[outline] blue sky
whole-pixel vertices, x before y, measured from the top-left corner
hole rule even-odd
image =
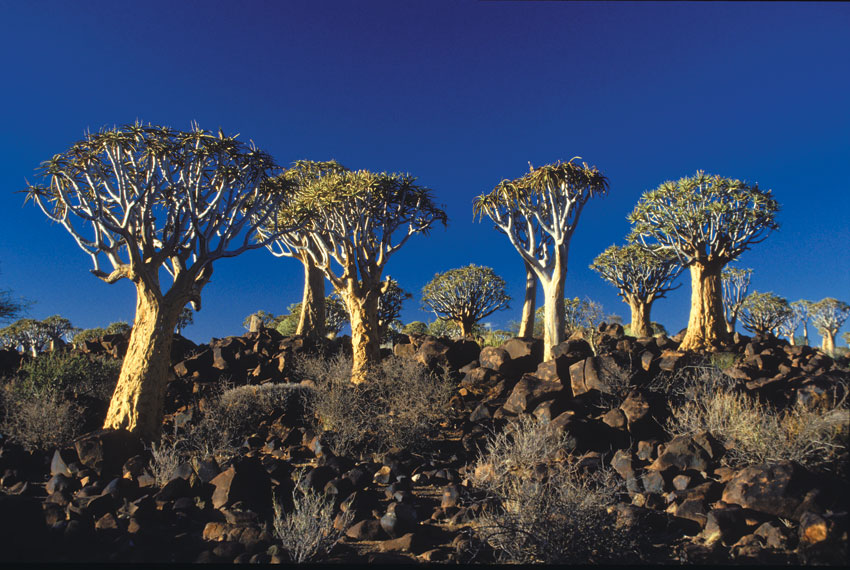
[[[0,92],[0,287],[36,301],[29,315],[39,319],[58,312],[80,327],[104,326],[113,320],[132,320],[136,295],[130,282],[107,285],[89,274],[90,261],[61,227],[53,225],[19,193],[40,162],[66,149],[89,129],[141,120],[185,130],[193,122],[251,139],[284,166],[297,159],[336,159],[350,168],[411,172],[447,207],[449,227],[409,241],[391,260],[386,271],[416,297],[404,306],[403,321],[433,319],[419,308],[419,292],[435,273],[472,263],[493,267],[509,284],[513,308],[486,319],[499,327],[520,315],[525,271],[518,255],[489,222],[473,222],[471,200],[506,178],[520,177],[529,167],[579,155],[610,177],[610,195],[587,204],[570,249],[567,296],[589,296],[628,321],[628,312],[613,288],[586,267],[610,244],[622,243],[630,228],[625,218],[644,191],[701,169],[770,187],[782,207],[779,230],[741,257],[738,264],[755,270],[751,289],[774,292],[791,300],[835,297],[850,302],[850,273],[846,259],[850,180],[850,3],[701,3],[408,1],[404,2],[27,1],[0,0],[0,58],[4,87]],[[203,291],[203,308],[186,334],[197,342],[240,333],[243,317],[258,309],[279,313],[301,298],[301,264],[259,250],[217,263],[213,280]],[[653,318],[675,333],[687,324],[690,285],[685,274],[682,287],[654,306]]]

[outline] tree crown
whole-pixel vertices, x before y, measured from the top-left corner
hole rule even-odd
[[[684,270],[673,252],[665,251],[654,253],[647,248],[637,244],[628,244],[624,246],[611,245],[596,257],[590,267],[620,290],[619,295],[627,300],[630,296],[645,303],[663,297],[667,292],[679,287],[672,284]]]
[[[422,298],[423,308],[433,311],[437,315],[456,321],[467,321],[474,323],[498,310],[507,309],[511,297],[507,294],[505,281],[494,272],[492,268],[471,264],[465,267],[449,270],[443,273],[439,273],[422,289]]]

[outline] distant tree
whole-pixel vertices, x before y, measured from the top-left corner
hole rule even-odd
[[[200,310],[201,291],[211,278],[214,261],[235,256],[247,250],[264,247],[278,236],[278,232],[267,234],[268,238],[256,240],[254,228],[274,217],[280,196],[263,188],[276,165],[268,155],[219,131],[216,135],[195,126],[188,132],[138,123],[93,134],[42,164],[45,184],[28,186],[28,199],[34,200],[49,219],[62,225],[92,258],[94,275],[110,284],[125,278],[133,282],[137,293],[136,314],[123,367],[104,422],[104,428],[125,428],[151,441],[160,439],[165,389],[170,373],[170,354],[176,322],[184,306],[191,302],[195,310]],[[173,281],[166,290],[161,284],[161,273],[164,268]],[[105,256],[112,268],[103,271],[100,256]]]
[[[846,344],[850,347],[850,332],[846,332],[842,334],[842,337]]]
[[[564,336],[568,337],[576,333],[581,333],[594,348],[598,335],[598,327],[606,318],[604,307],[599,303],[587,297],[583,298],[564,298],[564,319],[565,327]],[[542,334],[544,313],[543,308],[539,308],[537,314],[535,330]]]
[[[322,327],[326,337],[333,337],[337,335],[348,321],[347,311],[344,304],[334,293],[325,297],[323,305],[324,310],[322,311],[325,321]],[[298,334],[298,327],[304,312],[302,308],[302,302],[291,304],[288,308],[289,314],[282,316],[275,326],[276,330],[284,336],[290,336]]]
[[[666,293],[676,288],[673,283],[681,273],[683,269],[675,255],[669,251],[656,254],[637,244],[630,244],[620,247],[612,245],[602,252],[589,266],[619,290],[618,294],[629,305],[631,312],[630,330],[633,335],[639,337],[652,337],[650,313],[653,302],[660,298],[664,298]]]
[[[369,369],[379,361],[381,338],[378,310],[380,298],[390,285],[391,281],[382,279],[384,268],[390,257],[404,245],[413,234],[427,233],[434,224],[448,222],[444,210],[433,202],[430,189],[415,184],[415,178],[408,175],[367,172],[363,170],[331,172],[295,189],[294,199],[288,202],[278,219],[289,220],[303,216],[307,219],[303,241],[291,244],[302,252],[310,255],[317,268],[321,269],[347,307],[352,333],[353,358],[351,381],[356,384],[367,382]]]
[[[721,273],[722,290],[724,313],[727,325],[727,330],[729,334],[734,334],[738,315],[747,296],[750,282],[753,270],[748,268],[742,268],[726,267]]]
[[[71,339],[78,329],[74,327],[69,320],[59,315],[52,315],[41,321],[41,325],[44,332],[48,339],[47,343],[52,343],[54,347],[64,346],[67,341]]]
[[[769,190],[762,190],[755,185],[698,171],[694,177],[665,182],[655,189],[644,194],[628,218],[633,226],[631,240],[647,244],[646,239],[654,242],[660,249],[673,252],[691,273],[691,306],[688,326],[679,350],[695,350],[714,349],[730,340],[723,308],[721,278],[723,268],[751,246],[764,240],[771,230],[778,228],[775,217],[779,207]]]
[[[243,321],[243,328],[250,331],[254,325],[265,328],[274,328],[280,318],[272,313],[263,310],[259,310],[247,316]]]
[[[510,298],[507,294],[505,281],[494,272],[493,268],[471,265],[437,274],[422,290],[422,300],[423,308],[433,311],[436,315],[453,321],[460,327],[462,336],[470,336],[475,323],[499,310],[507,309]]]
[[[810,316],[813,324],[822,336],[822,350],[828,354],[834,354],[835,348],[835,336],[850,315],[850,307],[845,303],[834,298],[826,298],[810,306]]]
[[[14,299],[10,290],[0,290],[0,324],[9,322],[17,318],[25,312],[30,303],[22,299]]]
[[[650,324],[651,336],[657,336],[663,334],[668,334],[668,332],[662,324],[652,321]],[[635,336],[631,330],[630,325],[624,325],[624,333],[629,336]]]
[[[325,275],[309,253],[310,235],[313,226],[308,222],[302,226],[281,234],[266,247],[276,257],[289,257],[297,259],[301,262],[304,270],[304,283],[302,299],[298,306],[300,310],[295,330],[291,332],[287,336],[294,334],[321,338],[330,333],[336,334],[340,330],[330,331],[323,328],[328,323],[325,314]],[[279,207],[276,222],[278,226],[299,222],[299,212],[292,203],[300,193],[307,192],[309,186],[326,176],[350,171],[334,160],[326,161],[298,160],[275,179],[275,184],[286,191],[281,193],[292,197],[292,201]],[[261,236],[266,235],[267,229],[261,225],[258,231]],[[269,222],[269,231],[274,231],[274,222]],[[289,325],[284,325],[285,330],[289,330]]]
[[[575,158],[565,163],[560,162],[532,169],[525,176],[511,181],[504,180],[489,193],[478,197],[474,204],[474,214],[480,217],[486,214],[509,239],[511,243],[534,272],[541,284],[544,294],[544,360],[552,359],[552,348],[563,340],[563,303],[569,245],[584,206],[591,197],[606,194],[608,187],[608,180],[596,167],[574,164]]]
[[[797,337],[795,335],[798,328],[799,328],[803,321],[804,316],[807,317],[807,313],[802,314],[796,309],[795,305],[800,302],[797,302],[789,304],[789,311],[786,317],[779,325],[777,329],[778,335],[787,337],[790,344],[795,346]]]
[[[34,356],[38,354],[44,347],[50,338],[42,322],[35,319],[27,318],[22,318],[9,325],[0,331],[1,341],[4,347],[18,349],[25,353],[30,353]]]
[[[107,333],[105,328],[98,327],[81,330],[74,335],[72,339],[72,344],[77,347],[81,347],[84,342],[89,341],[94,341],[102,337]]]
[[[745,329],[757,334],[765,334],[769,333],[776,334],[780,326],[793,312],[787,300],[770,292],[762,293],[754,291],[746,297],[741,307],[740,318]]]
[[[428,325],[421,321],[414,321],[409,323],[402,328],[402,333],[410,335],[415,334],[428,334]]]
[[[810,319],[810,312],[813,302],[801,299],[790,304],[791,307],[803,328],[803,344],[807,346],[809,345],[808,327],[808,323]]]
[[[457,323],[448,319],[440,317],[428,325],[428,334],[437,337],[445,337],[453,339],[458,339],[464,336],[460,327]],[[479,336],[486,332],[480,324],[476,323],[472,327],[472,336]]]
[[[128,334],[132,332],[132,326],[128,323],[124,321],[115,321],[117,322],[110,323],[105,330],[105,333],[114,335],[117,334]]]
[[[193,315],[195,314],[190,307],[184,307],[179,316],[177,321],[176,328],[176,334],[182,334],[183,330],[187,327],[193,324],[194,320]]]

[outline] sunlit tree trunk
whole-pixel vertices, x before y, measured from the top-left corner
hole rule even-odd
[[[123,361],[118,381],[110,403],[103,428],[125,429],[138,435],[147,441],[158,441],[160,437],[166,388],[171,370],[171,350],[173,335],[180,312],[187,301],[186,297],[181,298],[182,302],[167,302],[156,289],[140,281],[136,283],[137,295],[136,313],[126,355]]]
[[[551,280],[540,279],[544,295],[544,342],[543,361],[552,360],[552,349],[564,340],[565,318],[564,291],[567,266],[567,257],[565,251],[555,248],[555,266]]]
[[[727,330],[723,307],[721,281],[721,266],[716,263],[694,262],[690,267],[692,292],[689,322],[685,336],[680,346],[680,350],[711,350],[728,341],[729,337]]]
[[[630,297],[628,301],[631,313],[631,325],[630,323],[631,334],[636,337],[652,337],[652,331],[650,317],[650,313],[652,302],[643,302],[636,298]]]
[[[349,287],[342,296],[348,310],[352,334],[352,354],[353,360],[351,378],[352,383],[358,384],[368,381],[369,370],[379,362],[380,356],[380,341],[377,310],[380,294],[376,291],[367,291],[365,295],[359,296]]]
[[[519,332],[518,336],[522,338],[530,338],[533,336],[536,305],[537,278],[531,266],[525,261],[526,281],[525,294]]]
[[[822,351],[831,356],[834,354],[835,347],[835,343],[834,339],[836,331],[821,330],[822,338]]]
[[[301,258],[304,268],[305,278],[301,312],[295,334],[310,336],[314,338],[321,338],[326,336],[325,317],[325,277],[323,271],[316,266],[311,256],[305,253]]]
[[[809,346],[810,345],[809,341],[808,330],[807,322],[803,322],[803,330],[804,334],[803,336],[804,340],[804,344],[805,346]]]

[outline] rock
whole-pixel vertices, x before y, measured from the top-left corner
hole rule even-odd
[[[809,487],[805,470],[794,462],[782,461],[776,463],[753,466],[742,469],[727,483],[721,498],[725,503],[734,504],[773,515],[795,520],[799,520],[800,513],[794,513],[804,500],[805,490]]]
[[[825,542],[835,534],[835,525],[827,521],[827,519],[820,515],[809,511],[805,511],[800,518],[799,533],[799,537],[800,543],[809,546]]]
[[[558,382],[566,387],[570,387],[570,380],[569,369],[571,362],[566,356],[558,356],[553,359],[539,364],[533,374],[536,377],[548,382]]]
[[[432,546],[421,533],[409,532],[397,538],[384,541],[378,544],[378,548],[380,552],[413,552],[411,553],[421,552]]]
[[[221,469],[214,457],[210,457],[202,459],[193,456],[192,461],[192,466],[199,479],[204,483],[210,483],[217,475],[221,473]]]
[[[682,471],[691,470],[703,472],[711,470],[718,460],[700,444],[703,440],[707,443],[709,435],[699,434],[698,436],[682,435],[674,437],[664,448],[657,458],[647,469],[665,472],[671,470]],[[698,443],[697,438],[702,435],[702,439]]]
[[[552,354],[553,359],[557,359],[562,356],[566,361],[566,365],[570,366],[575,363],[593,356],[594,353],[589,343],[583,339],[571,339],[563,342],[553,347]]]
[[[774,522],[769,521],[763,523],[754,531],[754,535],[761,537],[767,547],[777,549],[786,549],[789,545],[789,539],[788,532]]]
[[[444,488],[441,498],[441,508],[445,509],[458,506],[458,504],[460,497],[460,490],[457,485],[449,485]]]
[[[533,372],[542,361],[543,351],[543,343],[541,339],[513,338],[502,344],[501,348],[508,352],[511,362],[511,372],[516,375]]]
[[[144,448],[140,438],[125,430],[102,429],[79,437],[73,442],[81,463],[104,477],[122,476],[122,467],[129,458],[142,452]]]
[[[44,552],[47,527],[45,523],[45,516],[40,501],[31,497],[0,494],[0,535],[3,546],[0,550],[0,560],[9,562],[38,560],[42,557],[39,553]]]
[[[347,529],[346,536],[352,539],[360,541],[372,541],[385,539],[387,536],[383,529],[380,521],[375,519],[368,519],[356,523]]]
[[[212,494],[212,503],[214,508],[221,508],[232,504],[238,501],[243,501],[253,510],[259,513],[265,513],[271,509],[272,498],[270,477],[258,460],[253,458],[244,458],[211,480],[210,484],[215,488]]]
[[[560,382],[546,382],[526,373],[517,383],[503,406],[504,410],[512,414],[519,414],[532,411],[537,404],[544,400],[555,398],[557,395],[563,392],[563,387]]]
[[[492,384],[491,379],[492,379],[499,375],[493,369],[482,367],[477,367],[467,372],[461,381],[461,386],[476,392],[481,392],[487,389]]]
[[[737,505],[730,505],[723,508],[716,508],[711,510],[707,515],[706,523],[702,535],[707,544],[711,544],[719,540],[727,544],[733,544],[743,536],[748,530],[744,513],[742,508]]]
[[[594,356],[573,364],[569,367],[570,381],[573,395],[576,396],[594,390],[607,394],[616,394],[619,379],[614,376],[620,373],[619,366],[610,355]]]
[[[680,352],[673,350],[664,350],[661,355],[658,366],[661,371],[670,372],[676,371],[683,367],[685,363],[685,353]]]
[[[479,354],[479,361],[482,367],[490,369],[503,374],[510,371],[509,369],[510,355],[505,349],[497,347],[484,347]]]
[[[418,519],[416,511],[412,506],[404,503],[393,502],[389,506],[385,514],[380,520],[381,528],[391,537],[396,538],[415,530],[418,525]]]
[[[67,464],[77,460],[76,453],[73,453],[73,458],[70,450],[63,452],[58,449],[56,449],[51,459],[50,470],[51,475],[55,475],[60,474],[66,476],[71,476],[72,473]]]
[[[449,347],[437,340],[427,340],[419,347],[414,356],[415,360],[419,362],[430,370],[437,370],[442,367],[448,369],[449,367]]]
[[[449,350],[446,356],[448,358],[449,366],[454,369],[459,369],[477,360],[481,351],[481,347],[475,341],[468,339],[457,339],[450,344]]]
[[[601,418],[602,422],[611,427],[617,429],[625,429],[627,425],[627,420],[626,416],[621,409],[615,408],[605,413]]]

